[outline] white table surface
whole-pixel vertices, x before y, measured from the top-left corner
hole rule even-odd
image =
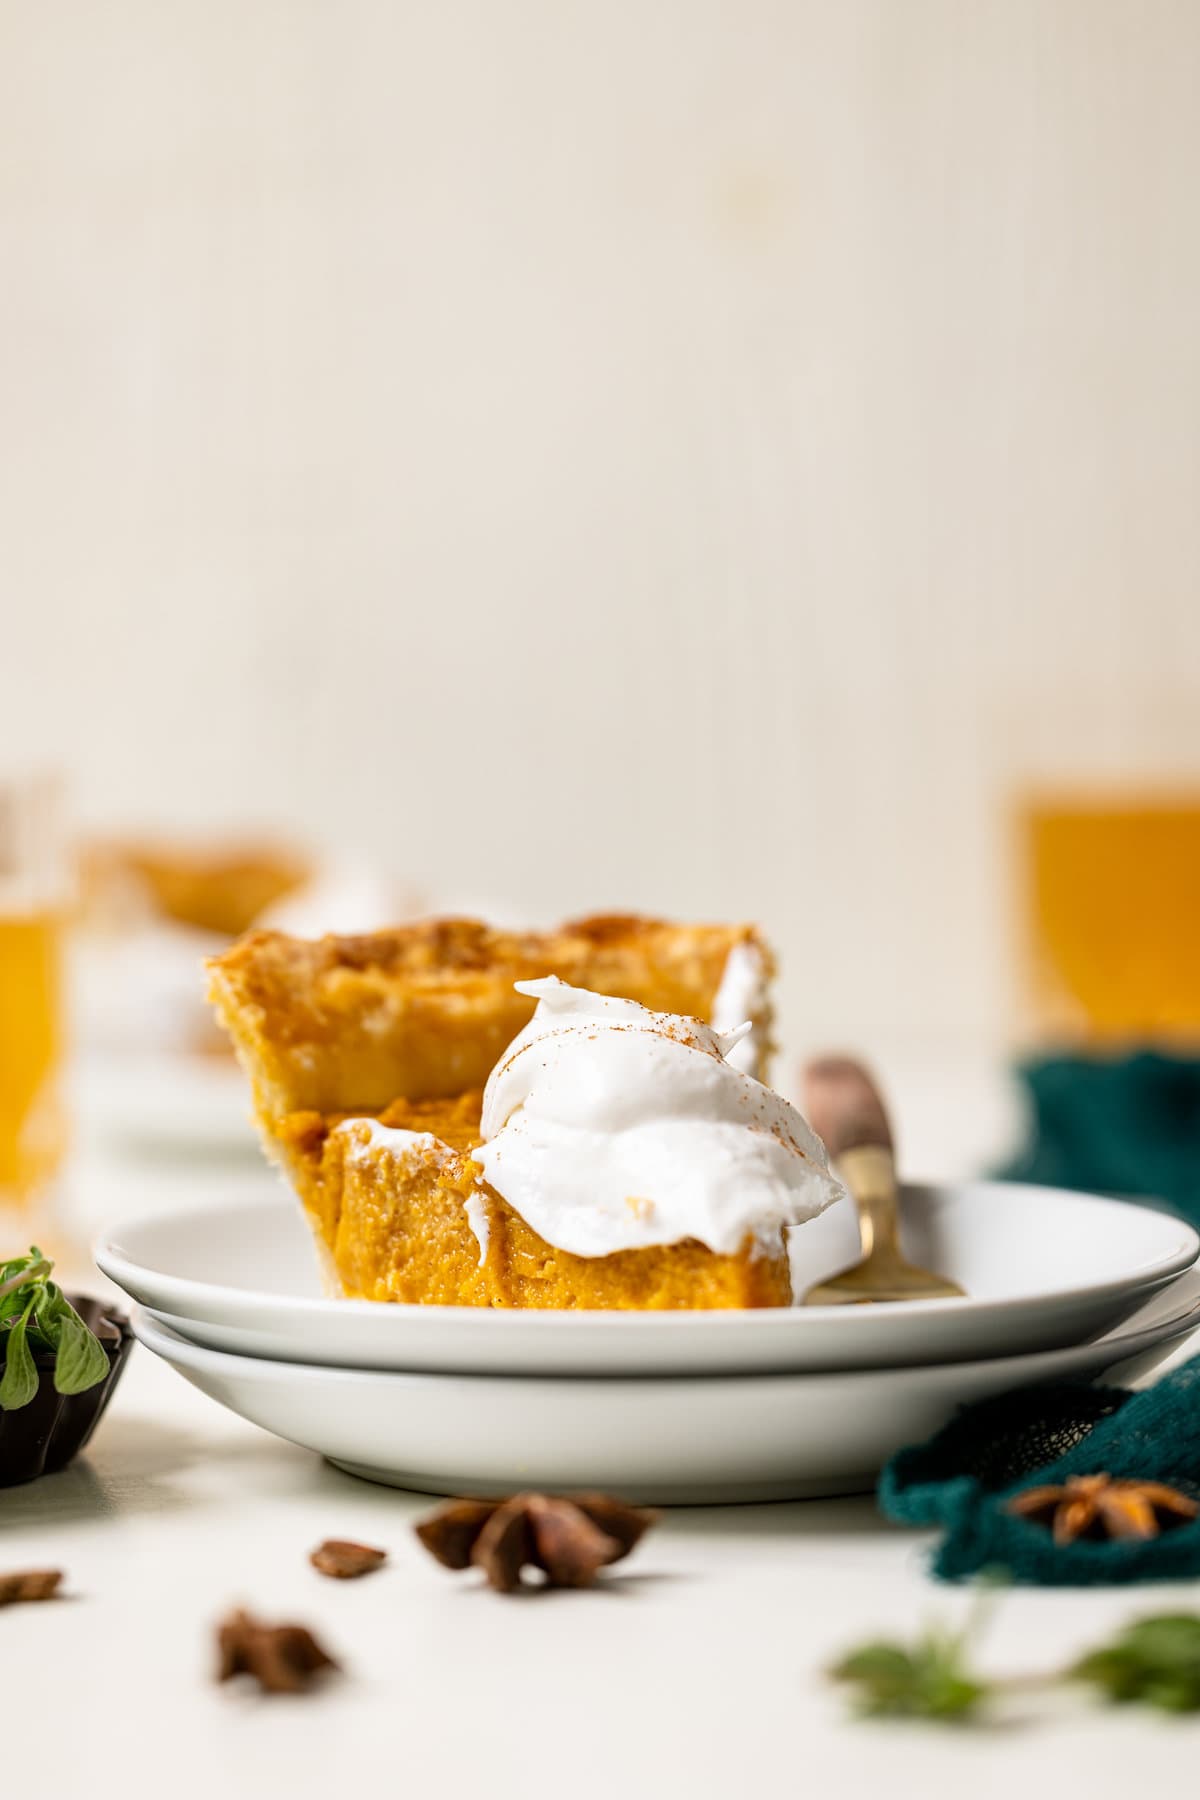
[[[868,1500],[674,1511],[596,1591],[503,1598],[434,1565],[411,1536],[411,1522],[434,1502],[359,1482],[224,1412],[139,1348],[89,1454],[64,1474],[0,1494],[0,1569],[49,1564],[66,1569],[69,1602],[0,1612],[6,1786],[35,1780],[61,1752],[65,1776],[95,1794],[348,1796],[357,1793],[512,1796],[858,1794],[1119,1796],[1180,1789],[1182,1759],[1200,1752],[1200,1726],[1050,1700],[1001,1727],[970,1730],[854,1723],[820,1671],[839,1650],[875,1633],[913,1634],[928,1618],[959,1619],[967,1598],[925,1577],[926,1536],[887,1527]],[[1078,1592],[1015,1591],[1002,1598],[979,1656],[998,1675],[1054,1669],[1139,1612],[1200,1605],[1200,1587]],[[140,1162],[86,1141],[71,1173],[71,1211],[81,1228],[154,1204],[175,1205],[271,1180],[251,1162],[178,1155]],[[310,1697],[273,1699],[212,1682],[213,1624],[237,1602],[271,1618],[308,1622],[345,1662],[345,1674]],[[325,1536],[357,1537],[390,1550],[387,1568],[357,1583],[331,1583],[308,1567],[307,1552]]]

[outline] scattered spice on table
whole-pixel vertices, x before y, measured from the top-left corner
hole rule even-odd
[[[355,1579],[379,1569],[387,1559],[387,1551],[351,1540],[328,1539],[312,1551],[309,1559],[313,1567],[325,1576],[340,1580]]]
[[[270,1626],[240,1608],[231,1613],[217,1628],[218,1662],[216,1678],[221,1683],[243,1674],[256,1680],[263,1691],[270,1693],[298,1693],[307,1690],[321,1674],[338,1670],[339,1665],[307,1627],[289,1622]]]
[[[426,1549],[449,1570],[479,1567],[494,1590],[510,1594],[525,1586],[521,1574],[526,1567],[542,1571],[547,1587],[587,1587],[602,1569],[626,1557],[661,1514],[600,1494],[580,1494],[565,1498],[523,1492],[503,1500],[452,1500],[417,1523],[416,1534]]]
[[[0,1606],[47,1601],[57,1597],[65,1573],[59,1569],[30,1569],[0,1575]]]

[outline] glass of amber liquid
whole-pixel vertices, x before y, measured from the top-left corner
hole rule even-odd
[[[26,1235],[44,1216],[64,1154],[65,1134],[61,1087],[63,1056],[63,945],[68,895],[61,789],[56,778],[44,775],[8,776],[0,768],[0,1218],[12,1229],[19,1220]]]

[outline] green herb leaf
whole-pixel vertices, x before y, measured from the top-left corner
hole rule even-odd
[[[57,1349],[61,1338],[63,1323],[66,1318],[73,1315],[73,1310],[58,1285],[51,1281],[44,1281],[36,1305],[32,1325],[46,1348]]]
[[[0,1313],[9,1314],[23,1310],[25,1296],[23,1290],[27,1284],[40,1283],[51,1272],[53,1265],[35,1245],[26,1257],[17,1258],[0,1265]],[[16,1296],[15,1303],[8,1307],[2,1303],[11,1295]]]
[[[1075,1678],[1097,1686],[1108,1700],[1117,1704],[1139,1702],[1172,1713],[1200,1711],[1200,1616],[1192,1614],[1170,1614],[1147,1617],[1129,1625],[1113,1644],[1101,1648],[1082,1659],[1071,1672]]]
[[[846,1655],[830,1672],[833,1679],[856,1688],[855,1705],[862,1716],[923,1718],[939,1720],[964,1720],[975,1712],[988,1692],[986,1685],[973,1678],[965,1666],[962,1639],[931,1631],[910,1646],[888,1641],[871,1642]]]
[[[31,1317],[29,1328],[29,1338],[34,1347],[44,1350],[57,1350],[61,1331],[61,1319],[52,1318],[45,1320],[39,1311]]]
[[[35,1245],[26,1256],[0,1264],[0,1343],[6,1346],[4,1379],[0,1382],[0,1409],[10,1410],[27,1404],[37,1390],[38,1380],[33,1350],[55,1352],[54,1378],[56,1390],[67,1395],[87,1390],[107,1378],[110,1364],[103,1346],[79,1316],[56,1283],[49,1279],[53,1265]]]
[[[0,1410],[17,1410],[29,1404],[38,1391],[39,1377],[26,1336],[29,1314],[29,1308],[9,1330],[4,1340],[6,1353],[3,1376],[0,1380]]]
[[[109,1363],[104,1347],[69,1305],[66,1312],[54,1321],[58,1336],[54,1383],[56,1390],[65,1395],[82,1392],[102,1382],[109,1374]]]
[[[42,1294],[38,1308],[39,1316],[43,1318],[56,1316],[73,1311],[60,1286],[52,1280],[44,1279],[42,1283]]]

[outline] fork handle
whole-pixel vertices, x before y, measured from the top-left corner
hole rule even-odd
[[[893,1136],[885,1107],[873,1078],[862,1064],[848,1057],[832,1056],[812,1060],[803,1069],[803,1109],[813,1127],[826,1146],[856,1204],[863,1256],[898,1251],[897,1199]]]
[[[855,1202],[863,1259],[880,1254],[899,1254],[897,1189],[894,1159],[890,1147],[858,1146],[843,1153],[837,1162],[838,1172]]]
[[[830,1056],[810,1060],[802,1070],[803,1096],[802,1110],[834,1160],[840,1162],[845,1152],[862,1147],[876,1147],[893,1151],[893,1138],[886,1110],[876,1084],[865,1066],[850,1057]]]

